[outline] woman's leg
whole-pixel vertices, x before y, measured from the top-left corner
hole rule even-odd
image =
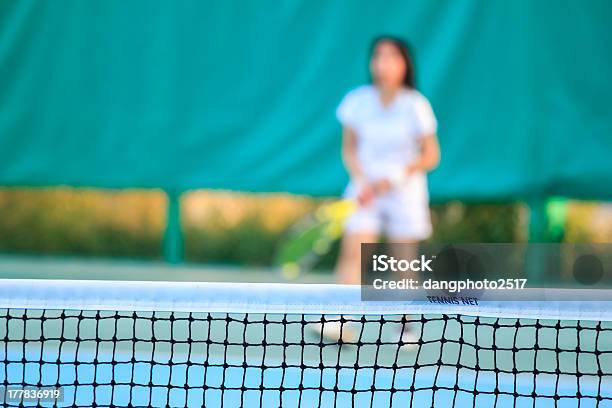
[[[390,238],[390,244],[397,244],[393,246],[393,256],[400,259],[415,259],[418,255],[418,251],[417,249],[418,241],[411,238],[403,238],[396,236]],[[404,315],[405,322],[402,326],[399,335],[400,340],[404,342],[402,348],[405,350],[410,350],[415,349],[419,338],[417,334],[417,328],[413,322],[417,320],[417,316],[411,315]],[[401,278],[413,279],[422,282],[423,278],[422,275],[417,272],[410,272],[402,273]]]
[[[410,260],[418,258],[419,254],[418,247],[418,241],[413,239],[393,237],[389,239],[390,247],[390,255],[394,256],[397,259],[403,259]],[[422,282],[423,274],[416,271],[406,271],[404,272],[398,272],[396,278],[398,279],[411,279]]]
[[[354,232],[347,232],[342,239],[339,257],[336,267],[336,274],[338,283],[345,284],[361,284],[361,243],[376,242],[377,238],[377,234],[372,233]],[[328,316],[330,320],[311,326],[321,337],[331,341],[337,341],[341,339],[344,341],[356,341],[356,335],[359,331],[349,325],[340,321],[340,316]]]
[[[377,234],[365,232],[349,232],[343,238],[341,244],[340,254],[337,266],[337,275],[338,283],[347,284],[361,284],[361,243],[373,243],[377,242],[378,238]]]

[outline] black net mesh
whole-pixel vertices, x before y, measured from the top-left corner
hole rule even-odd
[[[533,407],[545,400],[552,407],[563,401],[581,401],[582,406],[612,406],[612,322],[502,319],[439,315],[409,316],[358,316],[258,314],[232,314],[82,311],[4,309],[0,312],[1,362],[0,376],[5,387],[63,387],[63,400],[39,404],[45,406],[263,406],[267,407],[366,406],[516,406],[526,403]],[[37,405],[37,403],[4,400],[3,406]]]

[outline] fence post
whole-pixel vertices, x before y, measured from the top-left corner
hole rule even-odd
[[[181,212],[180,203],[181,193],[177,191],[166,191],[167,199],[167,211],[166,228],[163,240],[163,255],[165,260],[170,263],[179,263],[183,261],[184,257],[184,252],[183,237],[181,223]]]
[[[528,280],[528,285],[534,286],[543,282],[545,278],[548,268],[546,256],[543,252],[544,248],[539,244],[548,242],[548,233],[549,223],[546,205],[548,200],[542,196],[538,196],[530,199],[527,203],[529,207],[529,223],[528,240],[526,256],[526,277]]]

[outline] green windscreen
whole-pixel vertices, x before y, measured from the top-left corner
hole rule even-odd
[[[612,80],[612,2],[602,1],[449,1],[261,0],[154,1],[4,0],[0,4],[0,184],[19,186],[71,185],[115,188],[134,187],[159,187],[175,191],[199,188],[220,188],[251,191],[285,191],[318,195],[340,194],[346,180],[340,157],[340,128],[333,111],[346,91],[368,80],[367,57],[370,40],[383,32],[403,36],[413,44],[417,67],[418,88],[430,99],[439,121],[439,136],[443,156],[441,165],[430,177],[432,199],[499,200],[552,194],[578,198],[612,199]]]

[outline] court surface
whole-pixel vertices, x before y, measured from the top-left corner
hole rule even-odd
[[[398,347],[401,316],[378,315],[351,317],[342,327],[354,335],[347,345],[321,338],[317,327],[322,315],[262,313],[115,312],[75,311],[3,309],[1,313],[0,337],[5,338],[0,354],[0,379],[9,384],[49,385],[64,384],[64,406],[127,406],[278,406],[288,407],[345,406],[473,406],[600,407],[612,406],[612,379],[609,375],[599,378],[596,371],[612,367],[612,326],[604,321],[604,331],[597,331],[595,322],[582,322],[578,331],[576,321],[557,321],[430,315],[409,316],[411,329],[422,343],[410,348]],[[246,272],[232,269],[172,268],[137,262],[113,263],[63,260],[38,264],[39,260],[9,257],[9,262],[0,262],[1,278],[12,278],[29,270],[45,270],[41,278],[74,277],[86,269],[93,271],[88,277],[99,279],[104,272],[108,278],[143,276],[150,280],[165,277],[173,270],[177,279],[206,281],[229,276],[255,281],[278,276],[262,270]],[[598,357],[592,352],[576,352],[577,347],[583,350],[599,349],[605,352]],[[530,398],[531,393],[562,398]],[[338,320],[340,315],[327,315],[327,320]],[[601,402],[588,396],[606,396]],[[384,391],[369,392],[372,386]]]

